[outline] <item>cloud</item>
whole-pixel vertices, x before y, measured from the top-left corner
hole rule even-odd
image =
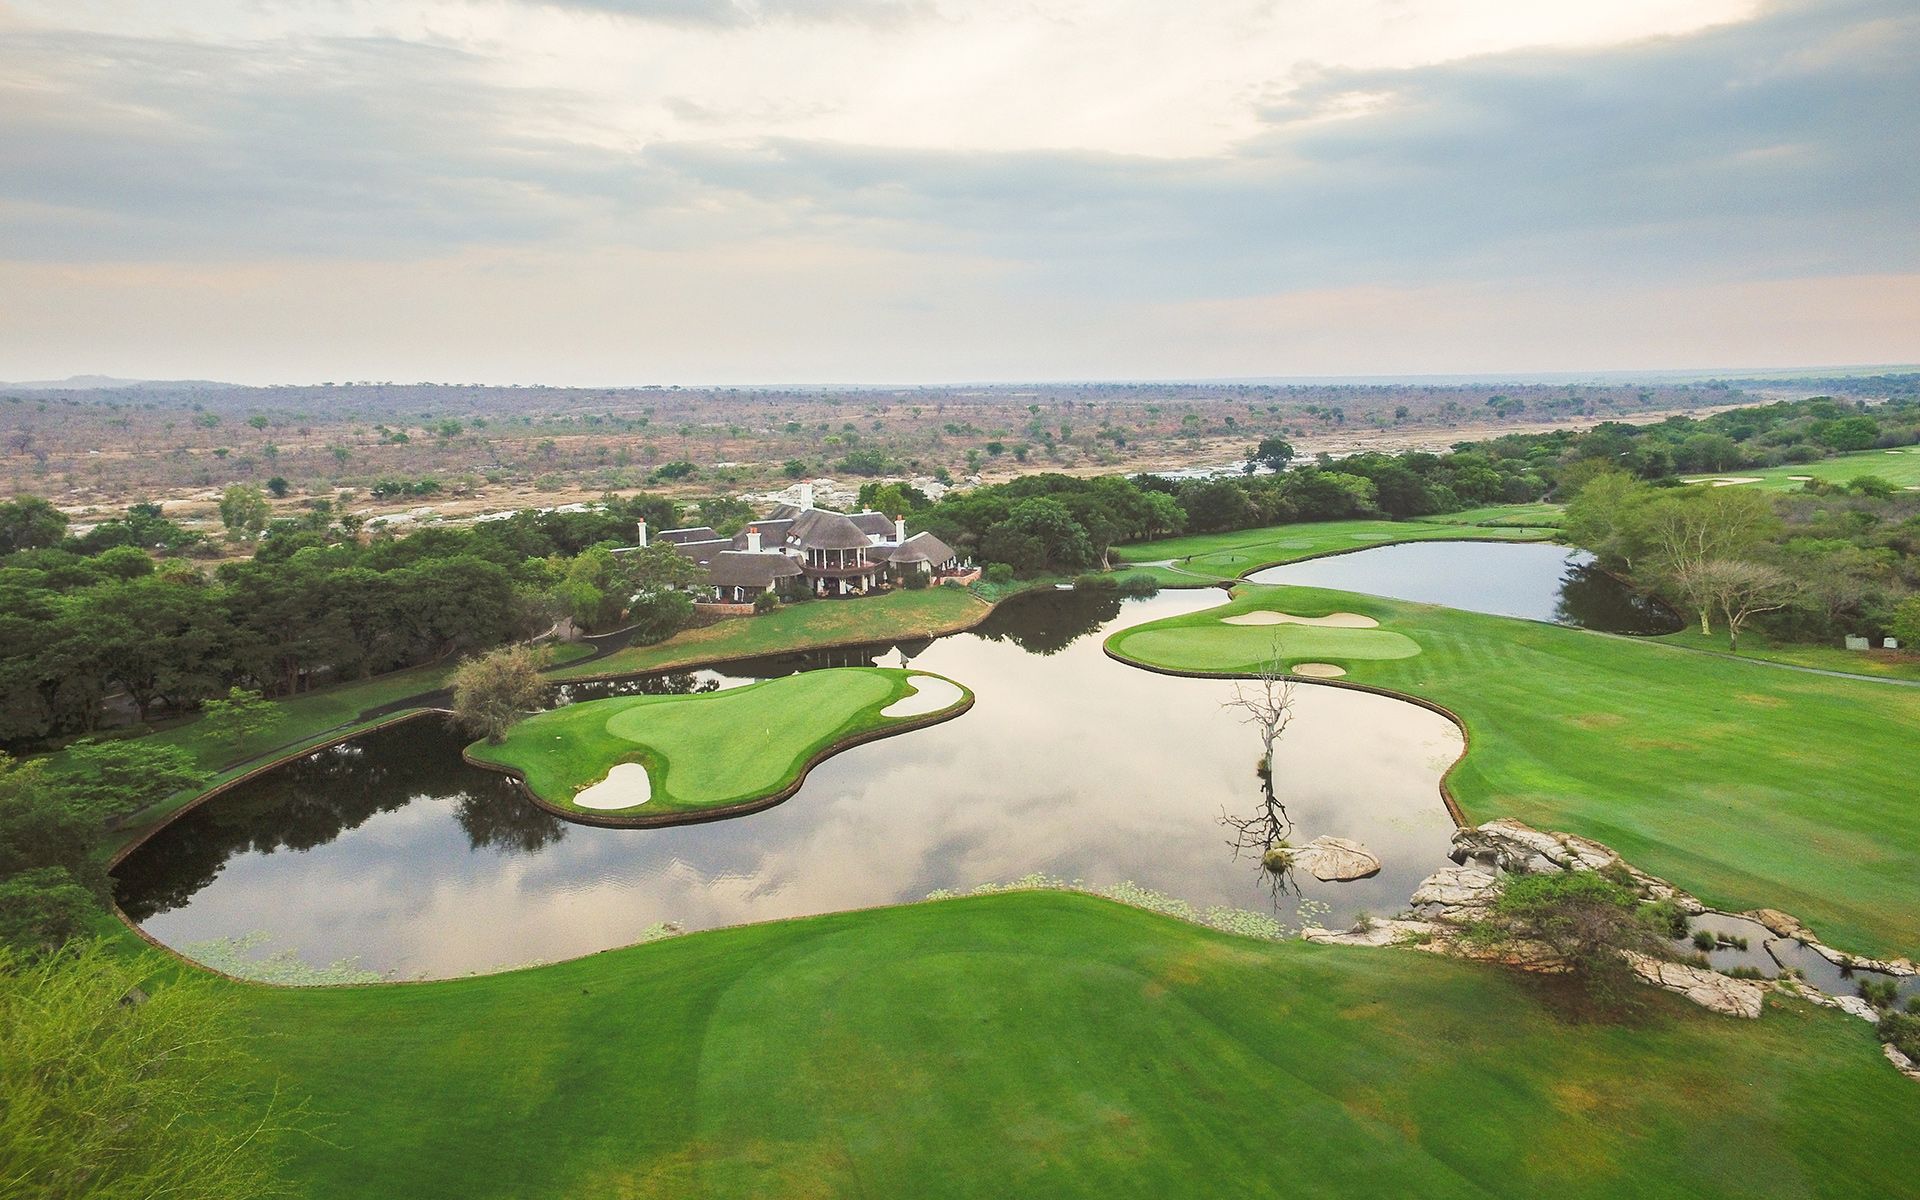
[[[697,5],[661,0],[473,5],[440,0],[420,29],[353,36],[302,26],[263,40],[257,28],[194,40],[39,24],[8,28],[0,56],[0,260],[103,321],[103,337],[138,324],[119,304],[82,298],[118,277],[148,295],[142,264],[173,264],[185,314],[198,287],[215,321],[239,292],[271,319],[277,293],[295,338],[293,289],[334,284],[424,298],[409,271],[456,291],[452,312],[525,294],[579,320],[564,298],[585,291],[606,319],[674,328],[676,353],[701,354],[700,323],[736,322],[704,351],[756,378],[821,377],[832,361],[927,345],[939,320],[965,346],[940,348],[951,369],[1052,330],[1070,352],[1025,361],[1097,374],[1075,346],[1135,365],[1154,321],[1218,320],[1220,335],[1180,334],[1210,361],[1238,358],[1220,337],[1255,347],[1321,297],[1382,329],[1475,297],[1531,296],[1529,331],[1557,312],[1606,330],[1623,345],[1667,346],[1646,327],[1575,303],[1584,289],[1611,315],[1640,293],[1711,297],[1712,320],[1733,321],[1741,303],[1774,304],[1793,281],[1904,279],[1920,273],[1920,157],[1911,153],[1920,98],[1920,16],[1903,0],[1804,0],[1675,34],[1447,54],[1441,61],[1292,66],[1259,86],[1237,84],[1232,138],[1191,135],[1198,107],[1119,153],[1140,100],[1063,60],[1043,138],[1009,146],[999,109],[974,142],[955,145],[947,124],[881,120],[899,90],[947,61],[887,21],[953,22],[949,13],[886,3]],[[707,40],[796,63],[803,75],[703,92],[677,57]],[[1009,108],[1006,68],[973,76],[966,40],[926,96],[944,120],[965,124],[964,95]],[[602,62],[577,48],[609,12],[661,32],[621,33],[621,55]],[[830,74],[901,74],[868,98],[815,84]],[[447,34],[460,14],[506,21],[471,37]],[[1589,354],[1593,341],[1570,336],[1540,343]],[[342,339],[357,310],[325,316]],[[368,334],[363,344],[396,355],[400,344]],[[1232,374],[1246,364],[1160,373]],[[1855,346],[1823,326],[1816,344]],[[809,25],[796,10],[843,15]],[[1278,7],[1236,7],[1246,22]],[[541,336],[573,344],[556,322]]]

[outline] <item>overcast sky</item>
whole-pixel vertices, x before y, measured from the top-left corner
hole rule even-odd
[[[1920,361],[1920,3],[1898,0],[357,0],[0,0],[0,379],[96,373],[266,382],[361,379],[638,384],[1252,376],[1794,366]]]

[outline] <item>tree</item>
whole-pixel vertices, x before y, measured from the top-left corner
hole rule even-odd
[[[266,489],[274,498],[283,498],[288,495],[290,488],[290,482],[282,476],[275,475],[267,480]]]
[[[1583,984],[1590,999],[1601,1009],[1620,1010],[1630,1006],[1635,977],[1626,952],[1669,958],[1669,945],[1664,931],[1634,890],[1595,871],[1577,870],[1506,876],[1487,918],[1469,932],[1470,940],[1491,948],[1535,946],[1544,948]]]
[[[1888,629],[1904,648],[1920,649],[1920,595],[1905,600],[1895,609]]]
[[[1251,816],[1239,816],[1223,811],[1220,822],[1233,832],[1231,843],[1236,855],[1246,851],[1265,857],[1277,848],[1284,847],[1292,828],[1290,818],[1273,784],[1275,744],[1292,719],[1295,686],[1285,675],[1278,635],[1272,639],[1270,654],[1249,680],[1235,681],[1232,700],[1224,702],[1224,707],[1241,710],[1244,723],[1254,726],[1261,740],[1262,753],[1255,767],[1262,784],[1262,806]]]
[[[542,675],[545,654],[527,645],[500,649],[466,661],[457,668],[452,679],[453,711],[456,721],[471,732],[497,744],[502,741],[507,730],[525,714],[538,708],[544,702],[548,686]]]
[[[1642,523],[1629,539],[1645,546],[1644,560],[1656,575],[1665,579],[1700,617],[1702,633],[1709,633],[1715,593],[1711,585],[1717,573],[1706,565],[1715,561],[1740,559],[1778,529],[1780,521],[1770,500],[1762,493],[1730,487],[1712,487],[1666,496],[1629,511],[1628,516]]]
[[[33,952],[51,949],[84,932],[101,911],[93,895],[63,867],[44,867],[28,870],[0,880],[0,945]]]
[[[226,743],[237,751],[248,738],[273,728],[283,720],[285,714],[278,704],[265,699],[260,692],[231,686],[225,698],[206,700],[202,705],[202,726],[209,736]]]
[[[1733,560],[1712,560],[1693,567],[1688,573],[1690,589],[1707,605],[1718,609],[1727,625],[1730,651],[1736,650],[1739,631],[1752,616],[1786,607],[1796,595],[1795,583],[1785,572],[1766,564]]]
[[[209,777],[186,749],[145,740],[85,741],[70,745],[50,780],[59,790],[65,802],[97,822],[138,812],[179,792],[203,786]]]
[[[66,530],[69,519],[47,500],[33,496],[21,496],[11,501],[0,503],[0,558],[24,550],[52,547],[60,542]]]
[[[294,1116],[245,1083],[256,1074],[240,1050],[236,989],[169,968],[158,956],[118,954],[102,943],[86,943],[32,958],[0,949],[0,1095],[0,1194],[23,1198],[164,1196],[186,1200],[234,1200],[291,1194],[280,1176],[279,1142]]]
[[[233,484],[224,489],[219,502],[219,511],[222,522],[232,537],[256,538],[266,527],[271,510],[266,497],[258,488],[243,484]]]
[[[1248,458],[1251,463],[1265,466],[1276,472],[1284,471],[1294,458],[1296,453],[1294,447],[1281,436],[1269,436],[1262,439],[1249,454]]]

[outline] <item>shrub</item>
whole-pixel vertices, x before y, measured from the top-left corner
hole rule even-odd
[[[1152,576],[1142,573],[1132,573],[1119,578],[1116,583],[1117,589],[1122,596],[1133,598],[1144,598],[1156,595],[1161,586]]]
[[[778,606],[778,598],[772,592],[763,592],[756,596],[753,602],[753,608],[756,613],[766,613]]]
[[[990,563],[985,569],[983,578],[986,583],[1003,585],[1013,582],[1015,575],[1013,567],[1005,562]]]
[[[1920,1015],[1888,1011],[1882,1015],[1877,1026],[1878,1038],[1883,1042],[1891,1045],[1911,1059],[1920,1061]]]
[[[1118,585],[1117,580],[1110,576],[1092,573],[1077,575],[1072,583],[1076,590],[1099,590],[1110,591],[1117,590]]]
[[[1636,892],[1589,870],[1507,877],[1487,919],[1469,931],[1474,941],[1497,948],[1503,944],[1536,943],[1545,946],[1584,986],[1590,1000],[1601,1010],[1624,1010],[1632,1005],[1633,974],[1622,950],[1669,958],[1670,946],[1656,917],[1645,911]]]
[[[1864,979],[1858,982],[1858,990],[1861,997],[1877,1009],[1890,1010],[1899,1002],[1897,983],[1892,979]]]
[[[931,582],[929,574],[920,570],[908,569],[902,573],[901,583],[907,590],[923,590],[929,587]]]
[[[1688,936],[1689,920],[1687,913],[1671,900],[1664,900],[1645,906],[1645,914],[1665,931],[1667,936],[1675,941]],[[1614,882],[1627,886],[1630,882],[1630,876],[1624,880],[1608,876]],[[1616,863],[1609,866],[1620,865]]]
[[[1692,938],[1692,942],[1695,947],[1703,952],[1714,950],[1718,944],[1718,937],[1709,930],[1702,929],[1694,932]]]

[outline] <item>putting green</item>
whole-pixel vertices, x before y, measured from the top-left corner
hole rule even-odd
[[[1290,669],[1295,663],[1342,664],[1363,660],[1389,660],[1419,655],[1421,646],[1406,635],[1390,630],[1296,623],[1253,625],[1228,623],[1218,618],[1228,610],[1213,610],[1205,624],[1179,625],[1156,623],[1118,634],[1108,644],[1117,653],[1146,664],[1176,670],[1239,672],[1253,671],[1276,655]]]
[[[726,808],[774,798],[792,788],[814,762],[856,741],[954,715],[970,701],[970,693],[942,677],[892,668],[843,668],[799,674],[723,691],[691,695],[628,696],[585,702],[541,713],[515,725],[501,744],[476,743],[467,750],[471,761],[518,772],[537,799],[565,812],[652,820],[657,816]],[[651,787],[642,804],[609,810],[603,802],[576,803],[576,796],[607,779],[614,767],[642,764]],[[953,701],[930,713],[885,714],[883,710],[916,695],[915,680],[930,680],[952,690]]]

